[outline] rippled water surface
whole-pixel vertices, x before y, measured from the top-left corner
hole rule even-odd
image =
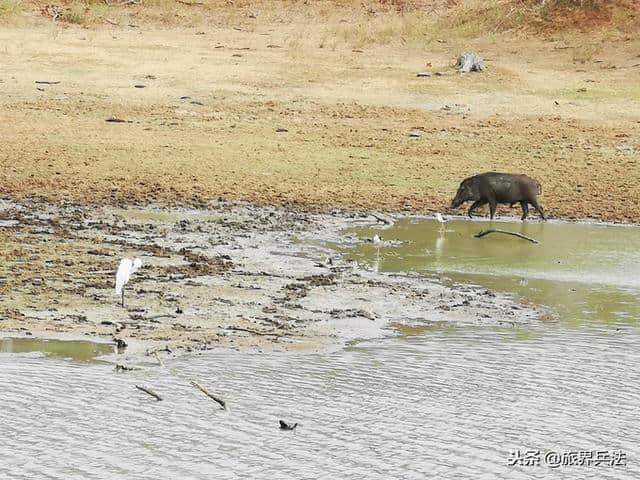
[[[0,419],[5,441],[0,445],[5,478],[111,479],[116,478],[263,478],[268,479],[331,478],[548,478],[553,473],[553,478],[639,478],[640,431],[637,427],[640,375],[640,337],[634,329],[587,331],[553,329],[526,339],[509,330],[464,330],[450,333],[440,331],[367,343],[330,355],[209,354],[180,359],[163,368],[116,374],[108,364],[86,365],[25,355],[0,355],[1,402]],[[560,467],[507,467],[510,449],[551,450],[623,449],[628,455],[627,467]],[[225,397],[232,409],[227,413],[187,383],[192,378]],[[134,388],[134,383],[149,386],[165,398],[161,403]],[[278,419],[302,423],[294,433],[278,430]]]
[[[333,354],[279,354],[209,353],[184,357],[159,366],[117,374],[108,363],[82,363],[6,348],[0,354],[0,423],[2,430],[0,479],[196,479],[225,478],[272,479],[387,479],[391,478],[512,479],[545,478],[578,479],[640,479],[640,428],[640,333],[638,329],[638,235],[635,229],[602,230],[570,226],[576,234],[563,237],[560,224],[534,224],[501,228],[520,228],[544,242],[536,247],[510,238],[473,239],[469,234],[487,225],[453,221],[441,235],[432,222],[402,222],[381,234],[386,239],[412,240],[399,246],[360,245],[349,251],[351,256],[374,262],[383,270],[414,270],[510,291],[524,299],[550,306],[560,320],[525,328],[483,328],[395,325],[393,337],[359,343]],[[626,466],[577,467],[507,466],[511,450],[552,451],[622,450],[627,456]],[[188,383],[193,379],[228,401],[231,411],[224,411]],[[165,399],[159,402],[135,388],[136,384],[151,388]],[[279,419],[301,424],[293,433],[278,429]],[[359,235],[372,235],[373,230],[361,230]]]

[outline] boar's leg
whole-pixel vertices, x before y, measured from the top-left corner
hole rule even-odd
[[[530,202],[533,207],[537,210],[543,220],[546,220],[546,218],[544,214],[544,211],[541,205],[534,199],[532,202]]]
[[[497,205],[497,202],[495,198],[489,200],[490,215],[490,219],[493,220],[494,218]]]
[[[523,213],[521,219],[523,221],[527,218],[529,209],[528,208],[528,202],[526,201],[521,201],[520,203],[522,210]]]
[[[468,211],[468,214],[469,218],[472,218],[472,214],[473,210],[482,206],[486,204],[488,202],[481,200],[477,200],[471,205]]]

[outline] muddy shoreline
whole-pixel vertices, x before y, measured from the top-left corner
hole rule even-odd
[[[370,266],[347,261],[325,244],[367,241],[342,235],[345,228],[383,223],[368,213],[308,213],[241,203],[214,202],[194,208],[88,206],[72,203],[53,204],[40,201],[5,201],[0,204],[2,267],[0,333],[40,338],[83,339],[126,343],[121,352],[136,356],[157,349],[178,353],[222,348],[261,352],[292,351],[326,351],[338,348],[350,341],[392,334],[389,324],[430,325],[453,321],[456,325],[494,325],[536,322],[541,314],[532,308],[514,304],[509,298],[472,286],[445,286],[433,278],[375,272]],[[113,291],[115,269],[123,256],[139,256],[145,264],[128,285],[125,309]]]

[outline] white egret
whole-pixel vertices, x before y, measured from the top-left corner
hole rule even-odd
[[[372,242],[376,245],[380,245],[381,241],[381,239],[378,235],[374,235],[372,239]]]
[[[125,285],[129,282],[131,275],[137,271],[142,266],[142,262],[140,258],[131,259],[129,258],[123,258],[120,263],[116,275],[115,293],[121,296],[121,304],[124,308],[124,297]]]
[[[439,212],[435,214],[435,217],[436,221],[440,223],[440,230],[443,231],[445,227],[445,222],[446,224],[447,220],[443,218],[443,216]]]

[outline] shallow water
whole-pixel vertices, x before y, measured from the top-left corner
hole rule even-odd
[[[640,431],[637,427],[640,374],[640,336],[635,329],[573,331],[553,326],[534,338],[522,339],[511,330],[462,329],[453,333],[440,331],[364,343],[337,353],[320,355],[215,353],[183,358],[163,367],[118,374],[107,364],[83,365],[51,359],[0,355],[0,380],[3,386],[0,416],[5,441],[0,445],[5,478],[58,478],[62,479],[245,478],[259,479],[340,478],[445,478],[466,479],[489,478],[639,478]],[[628,456],[627,467],[563,467],[553,470],[546,465],[509,467],[507,463],[511,449],[553,451],[622,449]],[[231,411],[218,410],[216,404],[187,384],[193,378],[226,399]],[[165,398],[161,403],[134,388],[135,383],[150,387]],[[278,430],[278,419],[301,423],[294,433]]]
[[[352,232],[367,239],[378,233],[383,240],[397,239],[403,241],[403,245],[378,248],[371,243],[360,244],[344,251],[352,258],[368,262],[381,271],[415,271],[447,278],[454,282],[471,283],[517,295],[520,300],[538,305],[548,306],[559,320],[574,324],[585,322],[634,323],[640,319],[640,230],[636,227],[540,222],[492,222],[456,220],[447,223],[443,233],[434,220],[401,220],[388,230],[358,229]],[[473,238],[474,234],[489,227],[522,233],[541,242],[537,245],[512,236],[494,233],[481,238]]]
[[[15,353],[20,353],[41,352],[48,356],[58,357],[68,359],[77,362],[89,362],[100,356],[115,353],[115,345],[110,343],[99,343],[87,341],[48,339],[31,338],[25,337],[16,338],[8,337],[0,338],[0,354]]]
[[[83,364],[24,353],[0,353],[0,407],[2,478],[106,479],[209,478],[289,479],[488,478],[635,479],[640,477],[640,430],[636,425],[640,404],[640,333],[638,326],[638,231],[632,228],[545,224],[495,224],[499,228],[513,228],[542,240],[539,246],[508,237],[471,238],[488,223],[454,221],[441,236],[434,223],[405,221],[388,230],[358,229],[360,235],[411,241],[397,246],[358,245],[347,250],[351,256],[374,263],[382,270],[410,270],[513,292],[524,300],[546,304],[561,321],[519,328],[473,328],[450,325],[393,325],[396,336],[359,343],[332,354],[284,354],[208,353],[167,361],[166,365],[117,374],[109,364]],[[544,452],[621,450],[627,454],[626,467],[567,466],[553,469],[544,463]],[[510,450],[541,450],[540,466],[508,466]],[[220,411],[216,404],[188,384],[194,379],[227,401],[231,411]],[[301,423],[293,433],[279,430],[278,419]],[[150,387],[165,399],[159,402],[135,388],[136,384]]]

